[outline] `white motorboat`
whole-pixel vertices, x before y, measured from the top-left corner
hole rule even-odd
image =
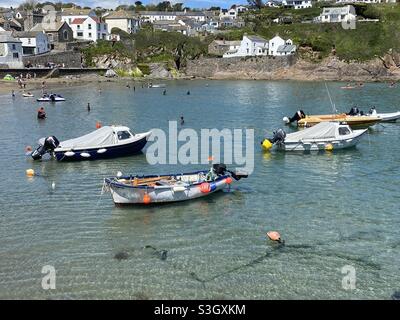
[[[42,96],[43,97],[36,100],[39,102],[61,102],[65,101],[65,98],[58,94],[49,94],[51,95],[46,94]]]
[[[369,115],[374,116],[375,116],[381,119],[381,122],[396,122],[399,118],[400,120],[400,111],[389,113],[378,113],[374,107],[370,109]]]
[[[262,146],[265,150],[269,150],[274,147],[279,150],[288,151],[329,151],[347,148],[355,146],[360,140],[360,139],[367,129],[353,130],[346,123],[340,122],[321,122],[312,127],[296,132],[287,134],[281,129],[275,132],[272,139],[264,139],[262,142]]]

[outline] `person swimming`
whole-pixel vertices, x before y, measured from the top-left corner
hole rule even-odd
[[[163,95],[166,95],[166,90],[163,90]]]
[[[46,117],[46,113],[43,107],[41,107],[38,109],[37,118],[40,119],[45,119]]]
[[[180,118],[180,124],[183,125],[185,121],[184,122],[184,118],[182,115]]]
[[[89,113],[91,109],[90,104],[89,102],[87,105],[87,110]]]
[[[12,90],[12,95],[13,99],[15,96],[15,92],[16,91]]]
[[[187,91],[187,95],[190,95],[190,91]]]

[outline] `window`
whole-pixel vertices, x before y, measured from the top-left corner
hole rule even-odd
[[[345,127],[339,127],[339,135],[346,135],[350,134],[350,132],[349,128]]]
[[[92,29],[92,25],[90,24],[88,24],[88,29],[91,30]]]
[[[68,22],[69,26],[72,22],[72,19],[71,18],[67,19],[69,20],[69,24]]]
[[[69,40],[69,38],[68,31],[66,30],[63,31],[63,36],[64,40]]]
[[[100,31],[101,31],[101,25],[99,23],[97,26],[97,30]]]
[[[92,37],[92,33],[88,33],[88,37],[91,38]]]
[[[28,38],[28,44],[31,44],[31,38]]]
[[[13,58],[15,59],[19,59],[19,55],[16,51],[14,54],[13,52]]]
[[[14,44],[12,44],[12,50],[16,50],[16,45]]]
[[[77,25],[77,29],[80,30],[80,25]]]
[[[77,36],[79,37],[83,37],[83,32],[77,32]]]
[[[118,138],[119,140],[123,140],[131,138],[131,134],[127,131],[119,131],[117,132]]]

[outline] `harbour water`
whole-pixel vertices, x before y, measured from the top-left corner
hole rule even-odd
[[[305,154],[263,153],[259,144],[264,136],[283,126],[282,117],[301,109],[309,113],[329,113],[332,109],[324,83],[303,82],[233,81],[177,81],[167,83],[167,95],[161,94],[164,89],[126,88],[124,84],[113,83],[63,87],[57,91],[68,99],[63,103],[44,105],[48,116],[43,122],[36,119],[37,102],[19,95],[13,100],[10,94],[0,96],[0,164],[2,181],[0,187],[0,298],[5,299],[263,299],[389,299],[394,292],[400,290],[400,223],[399,200],[400,123],[374,126],[355,149],[334,152]],[[60,163],[50,160],[35,162],[25,156],[25,147],[36,143],[40,137],[54,135],[61,140],[77,137],[95,129],[95,123],[127,125],[138,133],[153,128],[167,129],[169,120],[178,120],[182,114],[185,119],[185,127],[197,130],[204,128],[250,128],[255,130],[255,169],[249,178],[234,184],[230,191],[186,203],[144,207],[115,207],[109,194],[101,194],[103,179],[118,172],[150,174],[189,171],[200,166],[165,165],[149,166],[145,155],[93,162]],[[399,111],[400,88],[389,88],[387,84],[365,84],[363,88],[352,90],[341,90],[342,83],[327,83],[336,108],[345,112],[355,105],[367,111],[374,104],[380,113]],[[55,266],[56,274],[56,290],[42,290],[42,268],[47,265]],[[266,231],[277,230],[285,240],[285,247],[277,246],[266,240]],[[356,281],[354,290],[345,286],[347,265],[354,269]],[[24,175],[27,168],[33,168],[39,175],[30,180]],[[128,259],[116,259],[115,255],[123,251]],[[92,105],[90,114],[86,109],[88,101]]]

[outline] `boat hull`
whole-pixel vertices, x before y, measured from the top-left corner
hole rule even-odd
[[[55,148],[54,154],[55,158],[59,161],[78,161],[91,160],[106,159],[134,155],[140,153],[148,141],[146,136],[141,139],[128,144],[109,147],[103,148],[105,147],[98,148],[84,149],[66,150],[58,151]]]
[[[376,124],[383,120],[377,117],[365,116],[360,116],[326,115],[314,115],[312,116],[308,116],[298,121],[297,124],[300,127],[310,127],[315,125],[321,122],[333,122],[331,121],[345,122],[353,129],[362,129],[367,128]]]
[[[375,115],[381,119],[381,122],[396,122],[399,118],[400,120],[400,112],[395,112],[393,113],[385,113],[377,114]]]
[[[361,138],[362,134],[352,138],[340,140],[323,141],[304,141],[288,142],[277,144],[277,149],[284,151],[300,151],[304,152],[311,151],[330,151],[344,149],[354,147],[357,145]]]
[[[151,187],[127,185],[114,182],[110,179],[106,179],[105,182],[108,186],[112,196],[113,200],[116,205],[132,205],[155,204],[179,202],[200,198],[214,193],[220,191],[229,186],[227,179],[230,176],[223,176],[212,182],[209,182],[210,188],[207,192],[202,191],[201,187],[202,183],[190,184],[178,187],[176,186],[159,186]],[[148,197],[149,200],[145,203],[144,197]]]

